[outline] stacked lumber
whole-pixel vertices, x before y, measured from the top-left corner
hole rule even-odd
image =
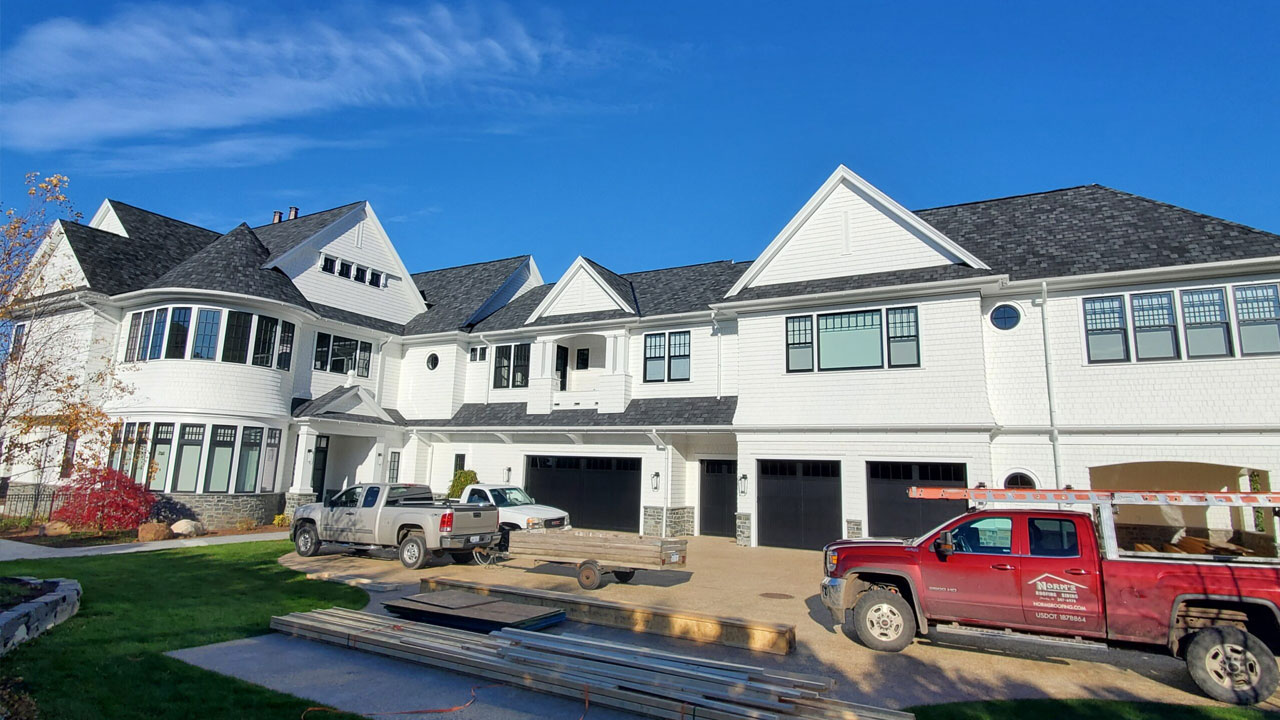
[[[507,552],[511,556],[525,556],[542,561],[576,563],[593,560],[602,565],[657,570],[683,567],[687,557],[687,539],[653,537],[585,530],[549,530],[544,532],[519,531],[510,533]]]
[[[675,654],[627,644],[602,642],[572,635],[555,636],[508,628],[487,635],[411,622],[351,610],[331,609],[273,617],[270,628],[279,632],[493,680],[539,692],[553,694],[652,717],[673,720],[704,718],[708,720],[912,720],[912,714],[844,702],[826,696],[833,685],[829,679]]]

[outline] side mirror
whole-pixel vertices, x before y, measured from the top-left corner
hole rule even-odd
[[[941,556],[945,557],[953,554],[955,550],[951,531],[943,531],[935,541],[932,546],[932,550]]]

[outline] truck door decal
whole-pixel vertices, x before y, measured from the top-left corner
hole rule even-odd
[[[1034,586],[1035,599],[1031,602],[1033,607],[1045,610],[1087,612],[1088,608],[1080,602],[1080,592],[1089,590],[1088,586],[1058,577],[1047,572],[1026,583]],[[1061,619],[1070,622],[1087,622],[1086,618],[1080,616],[1058,613],[1055,618],[1045,617],[1041,619]],[[1042,614],[1037,612],[1037,618]]]

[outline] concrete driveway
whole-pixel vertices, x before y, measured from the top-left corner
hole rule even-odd
[[[390,552],[359,556],[332,549],[310,559],[290,553],[279,562],[298,571],[336,573],[402,585],[399,593],[378,593],[372,606],[389,595],[417,592],[418,582],[428,576],[569,592],[600,598],[706,612],[796,625],[797,651],[784,657],[711,646],[697,649],[697,653],[801,672],[824,675],[837,679],[836,697],[892,708],[970,700],[1025,698],[1086,698],[1140,700],[1215,705],[1194,686],[1181,662],[1158,653],[1130,650],[1074,648],[1012,640],[958,639],[929,636],[897,655],[872,652],[844,636],[816,594],[822,577],[820,552],[770,548],[742,548],[728,538],[698,537],[689,540],[689,561],[684,571],[638,572],[630,585],[611,583],[591,593],[579,588],[573,568],[510,560],[497,567],[461,566],[446,560],[420,571],[405,570]],[[688,644],[651,635],[627,634],[627,642],[688,650]],[[1280,694],[1261,708],[1280,710]]]

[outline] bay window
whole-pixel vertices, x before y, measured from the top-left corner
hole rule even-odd
[[[236,311],[228,311],[228,316],[222,354],[222,361],[244,364],[247,360],[250,337],[250,333],[253,317],[251,313]]]
[[[152,360],[160,359],[164,345],[165,334],[167,322],[168,308],[156,309],[153,323],[147,359]]]
[[[200,309],[198,315],[196,333],[193,343],[191,354],[192,359],[198,359],[215,360],[221,322],[221,311],[212,309]]]
[[[205,429],[204,425],[185,425],[181,426],[177,456],[174,473],[173,492],[195,492],[197,488],[197,481],[201,459]]]
[[[235,442],[238,429],[234,426],[225,426],[213,425],[211,434],[209,454],[205,476],[204,492],[208,493],[215,492],[225,493],[229,490],[232,470],[232,460],[235,450]]]
[[[168,342],[165,354],[165,359],[183,359],[185,356],[191,316],[191,307],[174,307],[170,318]]]
[[[271,367],[278,321],[274,318],[265,316],[259,316],[253,345],[252,364],[261,367]]]

